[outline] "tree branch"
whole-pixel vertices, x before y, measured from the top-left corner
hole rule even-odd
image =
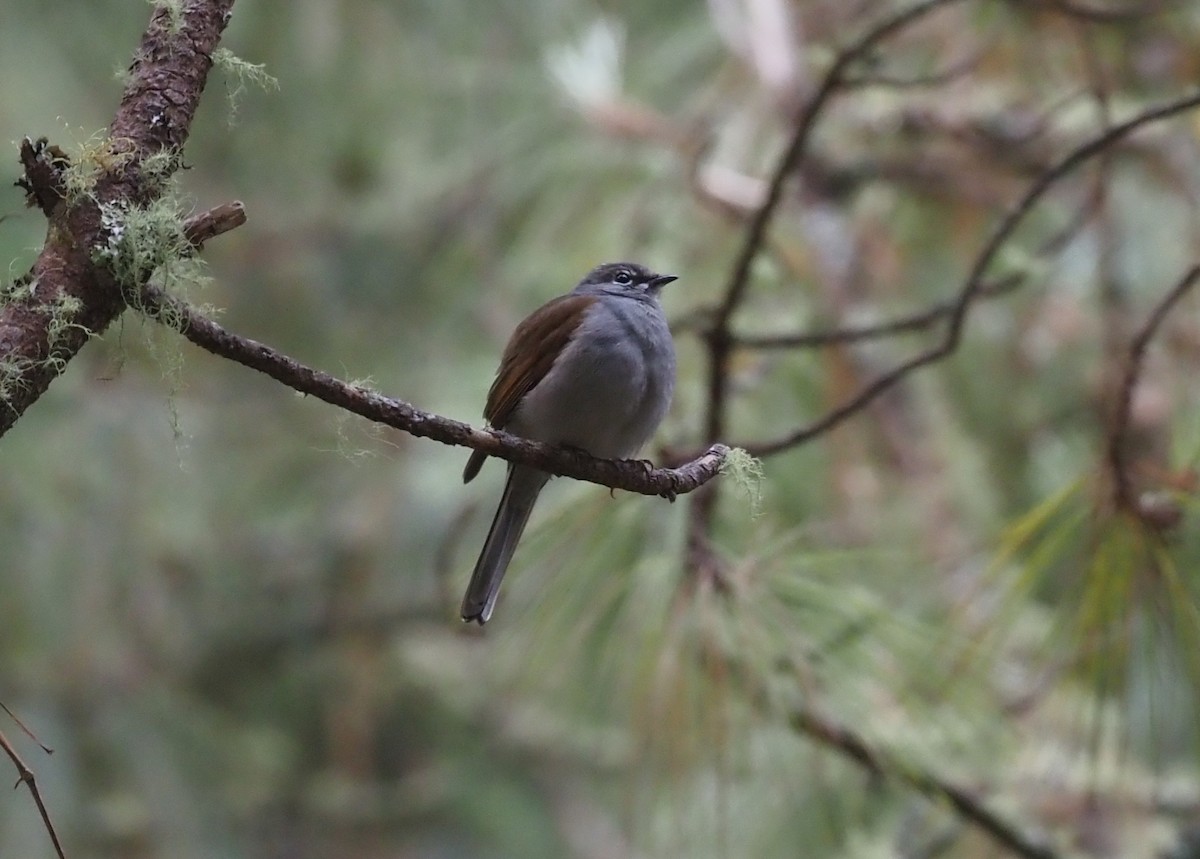
[[[101,332],[127,307],[112,273],[93,259],[95,251],[108,239],[101,208],[114,205],[143,206],[159,198],[164,180],[179,164],[176,156],[149,176],[141,169],[146,157],[165,152],[175,156],[182,151],[212,63],[212,54],[229,19],[233,0],[187,0],[174,9],[172,4],[157,4],[131,64],[129,80],[100,151],[86,167],[95,168],[94,182],[86,189],[69,194],[64,181],[65,159],[58,148],[26,139],[20,148],[25,174],[20,183],[29,197],[49,218],[47,239],[31,271],[19,282],[23,288],[3,297],[0,314],[0,436],[9,430],[92,336]]]
[[[944,320],[955,312],[958,302],[956,298],[929,306],[924,310],[883,322],[855,327],[849,326],[822,331],[774,335],[751,335],[731,334],[734,344],[737,348],[762,350],[819,348],[924,331]],[[1038,257],[1058,251],[1080,232],[1094,214],[1095,202],[1091,194],[1067,225],[1050,236],[1038,250]],[[987,298],[1003,296],[1021,286],[1027,277],[1021,273],[1014,273],[980,286],[977,298]]]
[[[794,730],[835,751],[874,774],[894,778],[908,785],[927,797],[947,802],[960,817],[983,830],[997,843],[1025,859],[1053,859],[1057,854],[1048,847],[1037,843],[1027,835],[1001,818],[964,788],[930,773],[913,767],[893,765],[871,747],[862,737],[846,726],[831,721],[801,707],[791,712],[789,720]]]
[[[916,355],[875,379],[845,403],[808,425],[777,439],[743,445],[752,455],[762,457],[780,453],[822,434],[853,415],[915,370],[942,360],[956,350],[962,338],[967,315],[972,304],[985,288],[984,277],[1004,245],[1040,199],[1061,180],[1090,159],[1104,152],[1135,131],[1150,123],[1176,115],[1200,106],[1200,90],[1141,112],[1081,144],[1038,177],[1026,192],[1001,220],[978,254],[951,310],[947,330],[942,342]]]
[[[1175,284],[1160,301],[1132,340],[1107,443],[1107,460],[1112,480],[1112,500],[1116,510],[1139,511],[1138,500],[1135,495],[1127,461],[1129,428],[1133,393],[1139,379],[1149,344],[1171,310],[1200,279],[1200,265],[1194,265]]]
[[[885,752],[872,747],[868,740],[849,726],[826,716],[810,705],[788,705],[785,712],[787,724],[794,732],[840,755],[873,775],[894,780],[933,800],[947,803],[962,820],[982,830],[997,843],[1025,859],[1056,859],[1057,855],[1050,847],[1039,843],[1029,834],[1003,819],[972,791],[908,761],[895,761]],[[775,711],[768,684],[741,660],[732,658],[725,662],[728,675],[756,709],[764,713]]]
[[[732,348],[729,332],[730,320],[743,299],[749,284],[750,270],[765,241],[767,229],[781,200],[785,184],[802,162],[817,120],[828,103],[844,86],[846,74],[853,64],[880,42],[936,9],[958,0],[925,0],[888,18],[871,28],[856,41],[840,52],[798,118],[793,136],[775,168],[764,200],[751,219],[722,300],[714,313],[709,334],[709,380],[708,411],[705,423],[705,438],[710,442],[718,440],[724,433],[724,416],[729,354]]]
[[[34,773],[24,762],[1,730],[0,732],[0,747],[10,759],[16,768],[18,775],[16,786],[23,784],[27,786],[38,809],[44,825],[51,839],[59,859],[66,859],[64,850],[37,785]]]
[[[927,330],[952,315],[957,306],[957,299],[933,305],[922,311],[883,322],[867,325],[793,334],[748,336],[734,335],[734,343],[739,348],[764,350],[785,349],[818,348],[923,331]],[[992,283],[980,292],[980,297],[986,296],[990,297],[1003,295],[1017,288],[1025,279],[1023,274],[1013,274]]]
[[[134,304],[145,315],[179,331],[186,339],[208,351],[258,371],[295,390],[384,425],[447,444],[465,446],[513,462],[535,466],[543,471],[646,495],[656,495],[671,499],[699,488],[719,473],[729,448],[718,444],[710,447],[692,461],[677,468],[654,468],[644,461],[597,459],[583,452],[535,442],[492,429],[481,429],[419,409],[408,403],[341,380],[303,364],[266,345],[232,333],[159,288],[148,284],[142,286]],[[240,203],[231,203],[197,215],[184,223],[183,232],[191,241],[203,241],[245,222],[245,213]]]
[[[1013,5],[1034,8],[1041,7],[1049,11],[1053,11],[1065,16],[1096,24],[1123,25],[1163,12],[1173,4],[1168,0],[1144,0],[1124,6],[1092,6],[1072,0],[1009,0]]]
[[[877,44],[933,11],[959,0],[924,0],[886,18],[869,29],[853,43],[841,50],[800,113],[790,142],[782,154],[774,170],[764,199],[751,218],[722,299],[713,312],[705,337],[707,349],[707,392],[703,436],[706,443],[717,443],[725,434],[730,359],[735,343],[730,328],[732,317],[744,298],[749,285],[750,270],[767,239],[768,228],[782,199],[785,184],[804,160],[816,122],[833,97],[847,88],[847,72]],[[712,555],[706,547],[717,498],[714,486],[698,496],[692,510],[687,550],[690,567],[696,570],[716,570]]]
[[[199,252],[207,241],[232,230],[246,223],[247,217],[244,205],[239,201],[233,201],[213,208],[186,220],[182,226],[183,235],[190,244],[193,252]]]

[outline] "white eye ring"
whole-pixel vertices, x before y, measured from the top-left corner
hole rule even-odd
[[[615,283],[623,285],[630,285],[633,281],[633,276],[627,271],[623,270],[614,275],[613,279]]]

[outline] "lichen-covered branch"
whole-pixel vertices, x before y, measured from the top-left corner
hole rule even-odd
[[[530,441],[493,429],[482,429],[422,410],[406,402],[394,399],[306,366],[266,345],[232,333],[181,301],[148,284],[143,287],[136,304],[140,311],[180,331],[188,340],[210,352],[259,371],[293,389],[373,421],[446,444],[466,446],[514,462],[535,466],[552,474],[571,477],[627,491],[670,498],[693,491],[718,475],[729,448],[716,444],[690,462],[676,468],[654,468],[642,461],[596,459],[585,453]],[[225,206],[190,220],[183,228],[188,236],[211,233],[211,219],[224,217]]]
[[[102,215],[106,206],[145,206],[160,197],[165,180],[176,167],[212,63],[212,56],[230,16],[233,0],[187,0],[180,4],[156,4],[132,63],[126,88],[106,136],[86,164],[77,164],[76,183],[67,182],[66,161],[57,147],[27,139],[21,144],[22,180],[30,203],[37,206],[49,217],[47,239],[32,269],[0,297],[0,436],[13,426],[90,337],[103,331],[126,307],[121,285],[95,255],[107,242],[108,230]],[[153,172],[142,169],[148,159],[156,159]]]

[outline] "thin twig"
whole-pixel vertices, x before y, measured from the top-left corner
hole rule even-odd
[[[844,88],[846,71],[880,42],[934,10],[957,0],[925,0],[890,17],[871,28],[850,46],[840,51],[798,119],[792,139],[773,172],[766,198],[751,221],[724,295],[714,317],[714,327],[726,327],[729,319],[740,303],[748,286],[750,269],[762,246],[767,229],[782,198],[783,187],[802,161],[816,121],[832,97]]]
[[[781,200],[784,186],[802,161],[817,120],[832,97],[844,88],[844,78],[849,68],[880,42],[936,9],[959,0],[925,0],[880,22],[839,53],[811,98],[807,102],[797,122],[793,136],[773,172],[765,199],[751,219],[722,300],[714,313],[709,336],[709,388],[705,438],[712,443],[723,435],[725,403],[728,377],[727,366],[730,349],[729,324],[748,287],[750,270],[765,240],[767,229]]]
[[[879,22],[839,53],[800,113],[790,142],[783,152],[772,174],[765,198],[751,218],[722,299],[715,309],[705,338],[707,347],[707,382],[706,413],[703,424],[704,440],[714,444],[724,437],[729,383],[729,360],[735,345],[730,329],[730,323],[748,288],[751,268],[767,239],[768,228],[782,199],[784,186],[804,160],[812,133],[821,114],[833,97],[846,88],[846,75],[853,65],[881,42],[935,10],[959,0],[924,0]],[[717,502],[716,485],[698,495],[692,509],[687,551],[690,567],[696,571],[715,570],[714,555],[705,546]]]
[[[0,730],[0,747],[8,756],[16,768],[18,775],[18,779],[14,788],[24,784],[28,787],[38,809],[44,824],[53,844],[59,859],[66,859],[65,853],[55,828],[51,820],[48,809],[43,800],[33,772],[25,763],[10,743],[4,733]]]
[[[915,370],[942,360],[956,350],[962,338],[967,315],[972,304],[985,286],[984,276],[1001,249],[1039,200],[1062,179],[1088,160],[1102,153],[1133,132],[1150,123],[1173,116],[1200,106],[1200,92],[1194,92],[1144,111],[1080,145],[1037,178],[1026,192],[1001,220],[976,257],[949,318],[949,323],[943,341],[903,362],[870,383],[849,400],[808,425],[775,440],[742,445],[754,456],[763,457],[782,452],[822,434],[854,414]]]
[[[957,306],[957,299],[930,306],[925,310],[883,322],[855,327],[850,326],[828,330],[786,335],[734,336],[734,341],[738,348],[763,350],[784,349],[817,348],[924,331],[952,315]],[[1025,278],[1025,274],[1015,273],[994,282],[981,291],[980,296],[994,297],[1004,295],[1021,285]]]
[[[1097,24],[1122,25],[1160,13],[1172,4],[1168,2],[1148,2],[1132,3],[1123,7],[1095,7],[1071,0],[1010,0],[1014,5],[1033,6],[1040,6],[1065,16]]]
[[[958,301],[954,299],[933,305],[925,310],[883,322],[855,327],[850,326],[822,331],[777,335],[732,335],[737,348],[762,350],[785,349],[818,348],[924,331],[950,316],[956,309]],[[1089,197],[1066,226],[1052,234],[1038,250],[1037,256],[1044,256],[1060,250],[1079,233],[1093,215],[1093,201]],[[1024,273],[1014,273],[981,286],[977,298],[1001,297],[1021,286],[1027,277]]]
[[[979,64],[985,52],[980,49],[935,71],[906,77],[893,74],[869,72],[844,77],[844,83],[847,88],[858,88],[873,87],[897,90],[934,87],[954,82],[972,72]]]
[[[948,803],[961,820],[980,829],[998,843],[1024,859],[1056,859],[1057,853],[1002,818],[970,790],[910,762],[895,761],[886,753],[874,748],[864,737],[849,726],[820,713],[810,705],[801,704],[788,707],[784,714],[791,729],[856,764],[872,775],[895,780],[930,798]],[[775,712],[772,699],[762,678],[739,659],[733,658],[725,661],[729,677],[755,707],[764,712]]]
[[[411,434],[447,444],[465,446],[513,462],[530,465],[547,472],[641,494],[671,498],[694,491],[718,475],[729,448],[719,444],[712,445],[698,457],[679,468],[655,468],[642,461],[597,459],[583,452],[527,440],[496,429],[476,427],[422,410],[408,403],[345,382],[322,371],[310,368],[265,344],[233,334],[184,303],[147,284],[140,294],[139,311],[180,331],[185,338],[208,351],[261,372],[295,390],[371,420]]]
[[[1133,393],[1144,365],[1145,354],[1151,341],[1171,310],[1200,279],[1200,265],[1193,265],[1163,297],[1132,340],[1108,439],[1107,458],[1113,485],[1113,502],[1117,510],[1137,510],[1127,459],[1129,430]]]
[[[893,765],[877,752],[858,734],[846,726],[833,722],[806,709],[797,709],[790,714],[789,721],[793,729],[838,752],[874,774],[895,778],[927,796],[948,802],[957,814],[985,832],[998,843],[1019,856],[1029,859],[1054,859],[1056,853],[1049,847],[1035,842],[1027,835],[1000,817],[964,788],[926,771],[911,767]]]
[[[38,738],[10,708],[2,702],[0,702],[0,707],[28,738],[35,743],[48,755],[53,754],[53,749],[41,742]]]

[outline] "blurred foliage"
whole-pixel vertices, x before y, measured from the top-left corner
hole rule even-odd
[[[797,729],[797,712],[821,713],[861,735],[895,774],[928,772],[965,786],[1012,824],[1051,841],[1064,856],[1195,857],[1200,810],[1196,580],[1197,302],[1184,300],[1156,339],[1132,406],[1137,487],[1178,509],[1163,530],[1106,504],[1105,437],[1130,334],[1197,253],[1200,119],[1188,116],[1148,128],[1062,183],[1030,217],[992,274],[1022,273],[1021,287],[975,306],[962,348],[822,438],[766,460],[759,508],[727,484],[716,521],[720,577],[692,577],[685,564],[689,507],[562,482],[546,493],[487,632],[462,628],[454,608],[500,489],[501,466],[467,489],[458,482],[465,453],[362,423],[195,349],[132,313],[86,350],[0,444],[1,696],[57,753],[47,759],[5,727],[32,765],[72,857],[997,856],[997,847],[940,801],[873,774]],[[243,199],[251,222],[205,248],[206,284],[188,297],[219,308],[228,328],[442,414],[476,421],[504,339],[523,315],[600,261],[632,257],[681,276],[665,302],[679,330],[680,389],[659,443],[678,450],[702,442],[704,344],[695,331],[723,288],[746,223],[803,101],[840,47],[900,5],[889,2],[433,2],[240,0],[224,45],[278,80],[278,92],[258,90],[227,57],[211,78],[179,179],[191,207]],[[1089,22],[1066,13],[1071,3],[963,0],[883,43],[822,118],[802,183],[790,185],[736,328],[766,335],[885,320],[953,297],[992,223],[1040,171],[1103,127],[1200,82],[1200,7],[1188,2],[1127,3],[1144,14]],[[1,127],[79,150],[108,122],[149,8],[132,0],[39,4],[0,0]],[[737,351],[731,443],[774,439],[836,405],[932,335],[920,333],[821,350]],[[45,226],[12,189],[0,211],[0,250],[13,278],[35,257]],[[50,856],[50,846],[26,795],[0,801],[0,856]]]

